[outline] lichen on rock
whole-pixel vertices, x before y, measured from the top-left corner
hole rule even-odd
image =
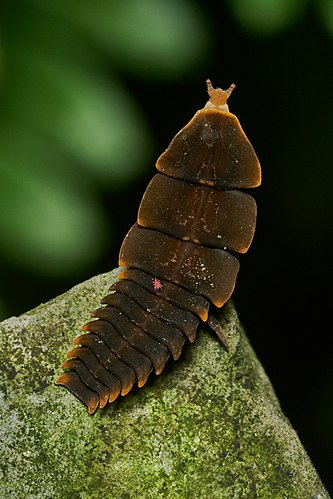
[[[94,277],[51,301],[19,317],[13,317],[0,324],[0,498],[138,498],[258,498],[323,499],[329,497],[295,432],[281,410],[273,389],[243,331],[231,301],[226,305],[221,315],[221,323],[228,338],[231,350],[227,353],[203,326],[194,345],[187,344],[180,361],[170,363],[160,377],[152,377],[146,385],[90,417],[82,404],[63,388],[54,385],[62,361],[72,341],[117,276],[117,269],[110,273]]]

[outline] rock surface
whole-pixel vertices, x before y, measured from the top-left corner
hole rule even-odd
[[[203,327],[195,344],[186,346],[183,356],[176,362],[171,362],[160,377],[152,376],[146,385],[90,417],[83,405],[63,388],[53,385],[61,371],[58,367],[71,346],[71,340],[79,334],[81,325],[90,318],[90,311],[99,306],[99,301],[116,278],[116,271],[92,278],[51,301],[19,317],[13,317],[0,324],[0,410],[1,414],[0,437],[0,498],[112,498],[121,499],[144,498],[260,498],[321,499],[329,497],[295,432],[281,410],[271,385],[242,330],[232,303],[227,304],[221,316],[221,322],[230,344],[229,354]]]

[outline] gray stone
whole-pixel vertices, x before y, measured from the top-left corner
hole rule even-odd
[[[165,372],[160,377],[152,376],[146,385],[90,417],[85,407],[65,389],[53,384],[60,371],[59,367],[71,345],[71,340],[79,334],[81,325],[90,318],[90,311],[99,306],[99,302],[117,275],[116,271],[92,278],[51,301],[17,318],[13,317],[0,324],[0,387],[1,391],[0,462],[0,498],[7,498],[229,498],[304,498],[321,499],[329,497],[295,432],[282,412],[270,382],[242,330],[232,303],[226,305],[221,315],[221,323],[228,337],[230,349],[228,354],[203,326],[194,345],[187,345],[180,360],[169,364]]]

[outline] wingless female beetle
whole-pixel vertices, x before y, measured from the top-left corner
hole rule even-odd
[[[144,193],[139,209],[137,221],[128,232],[120,249],[119,264],[122,268],[118,282],[111,286],[109,295],[102,299],[103,307],[93,312],[94,319],[83,326],[85,333],[74,340],[76,347],[67,354],[68,360],[61,366],[67,370],[58,379],[56,383],[64,386],[87,405],[89,414],[129,392],[135,383],[142,388],[153,370],[158,376],[163,370],[170,354],[175,361],[180,357],[186,339],[194,343],[199,320],[206,322],[213,329],[224,346],[228,348],[226,339],[218,322],[212,314],[211,309],[222,307],[233,293],[239,265],[234,253],[245,253],[251,244],[256,224],[256,204],[253,198],[239,189],[260,186],[261,174],[259,161],[236,116],[229,112],[227,101],[235,85],[226,90],[213,87],[207,79],[209,101],[174,138],[156,163],[157,172]]]

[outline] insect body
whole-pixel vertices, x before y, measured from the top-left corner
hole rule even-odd
[[[180,357],[185,340],[194,341],[200,320],[209,324],[227,349],[227,342],[222,330],[211,311],[213,307],[221,308],[233,292],[239,265],[234,253],[245,253],[252,242],[256,220],[256,206],[254,198],[238,189],[256,187],[262,182],[259,162],[235,115],[228,111],[227,100],[235,85],[226,90],[214,89],[207,79],[209,101],[174,138],[168,148],[159,158],[156,165],[158,171],[149,184],[140,204],[137,221],[127,234],[120,249],[119,264],[122,268],[118,282],[111,286],[109,295],[102,299],[103,307],[92,313],[94,319],[83,326],[85,333],[74,340],[76,347],[67,354],[68,360],[61,366],[67,369],[58,379],[56,383],[64,386],[87,405],[90,414],[122,395],[126,395],[136,382],[141,388],[153,370],[157,375],[162,372],[170,355],[175,361]]]
[[[162,288],[162,285],[160,280],[156,278],[152,279],[153,284],[153,288],[154,290],[158,290]]]

